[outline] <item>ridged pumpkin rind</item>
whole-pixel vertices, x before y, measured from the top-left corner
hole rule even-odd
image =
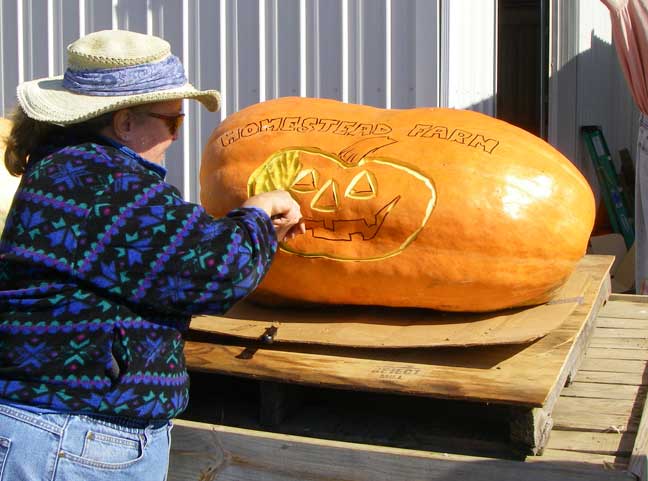
[[[378,235],[369,241],[335,242],[327,252],[308,234],[284,244],[254,298],[264,303],[303,302],[421,307],[452,311],[487,311],[547,302],[570,275],[579,259],[584,255],[594,221],[595,207],[591,187],[575,166],[545,141],[508,123],[471,111],[436,108],[390,110],[329,100],[286,97],[253,105],[229,116],[214,131],[204,151],[200,174],[201,202],[213,216],[220,216],[239,205],[253,193],[253,179],[270,159],[279,155],[297,156],[302,167],[307,166],[310,157],[317,166],[320,185],[328,175],[333,178],[352,175],[345,169],[366,169],[379,192],[383,187],[399,194],[399,201],[382,223]],[[371,169],[379,163],[405,174],[379,178]],[[340,206],[353,212],[352,202],[342,196],[343,184],[336,181]],[[356,154],[355,161],[364,158],[360,166],[337,162],[351,151]],[[305,203],[301,203],[304,217],[319,214],[333,218],[337,213],[315,212]],[[384,245],[405,246],[398,252],[379,250]],[[420,229],[406,245],[401,242],[416,228]],[[421,205],[428,206],[426,219],[421,213]]]

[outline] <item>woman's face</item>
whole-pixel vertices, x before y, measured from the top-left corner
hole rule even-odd
[[[171,143],[178,138],[178,132],[172,125],[178,125],[178,119],[181,115],[182,105],[182,100],[167,101],[149,104],[136,109],[130,109],[136,119],[132,125],[132,135],[124,144],[146,159],[155,163],[162,164],[165,158],[165,154]]]

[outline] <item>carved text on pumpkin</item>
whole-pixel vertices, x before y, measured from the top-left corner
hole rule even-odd
[[[230,130],[222,134],[219,138],[219,143],[225,147],[243,138],[247,138],[260,133],[281,131],[305,133],[309,132],[330,133],[348,136],[385,135],[393,130],[389,125],[382,123],[364,123],[355,121],[309,117],[279,117],[270,119],[263,119],[255,122],[251,122],[242,127]]]
[[[439,125],[417,124],[408,134],[409,137],[415,137],[446,140],[476,148],[488,153],[492,153],[499,144],[497,139],[487,138],[482,135],[459,129],[454,129]]]

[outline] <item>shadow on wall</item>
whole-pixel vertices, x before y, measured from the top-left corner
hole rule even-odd
[[[622,71],[613,45],[598,37],[591,31],[590,48],[575,56],[560,68],[549,81],[551,97],[548,102],[552,109],[548,118],[548,141],[560,151],[578,167],[591,185],[598,201],[599,187],[594,168],[583,143],[580,130],[583,125],[597,125],[601,127],[618,171],[621,165],[619,151],[627,148],[634,158],[636,147],[639,112],[633,100]],[[505,113],[507,121],[522,128],[529,127],[528,114],[525,106],[541,102],[532,89],[513,88],[499,93],[498,105],[506,104],[510,106]],[[466,109],[480,111],[495,99],[490,98],[471,105]],[[519,58],[519,55],[509,55],[509,58]]]

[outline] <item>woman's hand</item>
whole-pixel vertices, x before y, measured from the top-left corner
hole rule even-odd
[[[303,222],[299,205],[290,195],[287,191],[277,190],[256,195],[248,199],[243,203],[242,207],[255,207],[260,208],[266,212],[271,218],[279,241],[289,240],[301,234],[305,234],[305,226]]]

